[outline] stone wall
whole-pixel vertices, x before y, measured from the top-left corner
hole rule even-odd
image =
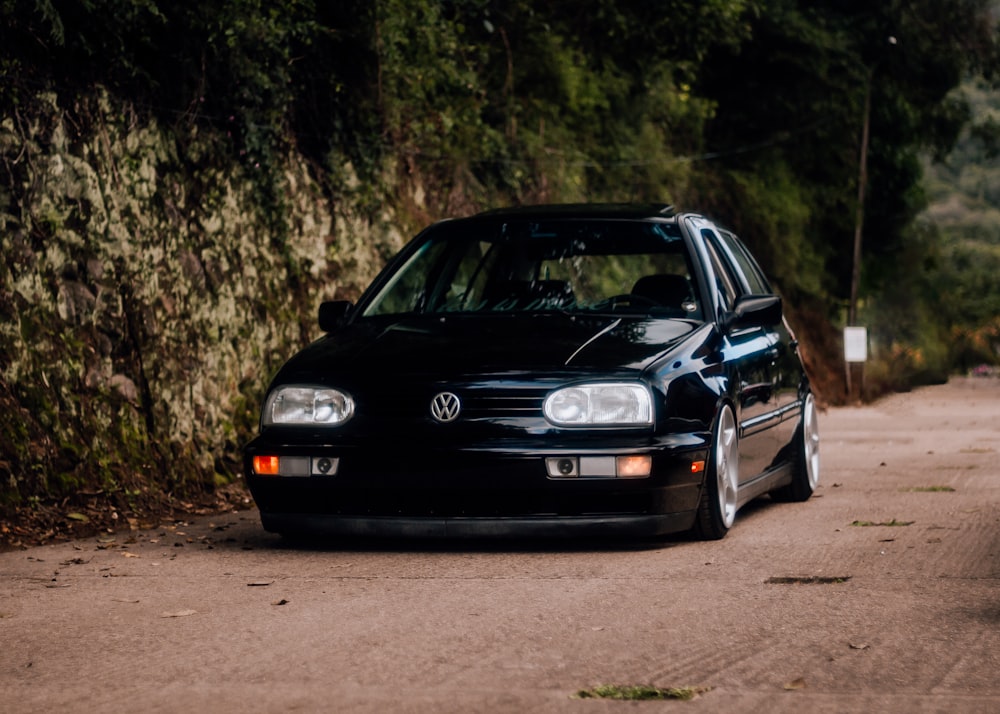
[[[271,373],[294,349],[319,335],[314,319],[319,301],[337,296],[354,297],[402,240],[387,214],[376,220],[359,218],[345,202],[334,206],[301,156],[289,155],[279,174],[280,195],[269,207],[260,200],[258,168],[224,156],[226,143],[189,125],[167,128],[101,95],[64,107],[60,96],[43,95],[0,116],[0,486],[0,509],[84,490],[98,490],[138,499],[150,491],[182,495],[237,478],[239,449],[256,427],[258,404]]]

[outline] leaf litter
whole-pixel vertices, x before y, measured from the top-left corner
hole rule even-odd
[[[695,698],[701,694],[710,691],[711,687],[696,686],[692,687],[661,688],[649,685],[600,685],[591,689],[581,690],[575,694],[575,698],[584,699],[589,698],[634,701],[659,700],[679,700],[688,701]]]

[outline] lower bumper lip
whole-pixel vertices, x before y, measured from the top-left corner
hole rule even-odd
[[[334,537],[352,536],[402,538],[450,539],[485,538],[519,539],[573,537],[647,537],[688,530],[693,523],[694,511],[687,513],[676,513],[645,515],[594,515],[547,517],[453,518],[357,517],[288,513],[260,513],[265,530],[291,535],[300,534]]]

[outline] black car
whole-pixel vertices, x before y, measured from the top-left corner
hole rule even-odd
[[[657,205],[566,205],[504,209],[435,224],[424,230],[391,261],[357,302],[323,302],[318,319],[326,335],[291,358],[275,376],[264,402],[259,435],[245,448],[245,474],[266,530],[288,534],[457,536],[654,535],[689,530],[705,540],[724,537],[741,505],[766,493],[781,501],[805,501],[816,488],[819,470],[816,405],[777,296],[742,242],[704,217]]]

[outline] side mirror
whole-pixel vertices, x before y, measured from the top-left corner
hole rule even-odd
[[[733,311],[725,316],[722,327],[726,332],[753,327],[770,327],[781,322],[782,316],[782,301],[779,295],[745,295],[737,298]]]
[[[350,313],[353,305],[350,301],[342,300],[335,301],[326,301],[320,304],[318,315],[318,320],[320,328],[325,332],[331,332],[341,327]]]

